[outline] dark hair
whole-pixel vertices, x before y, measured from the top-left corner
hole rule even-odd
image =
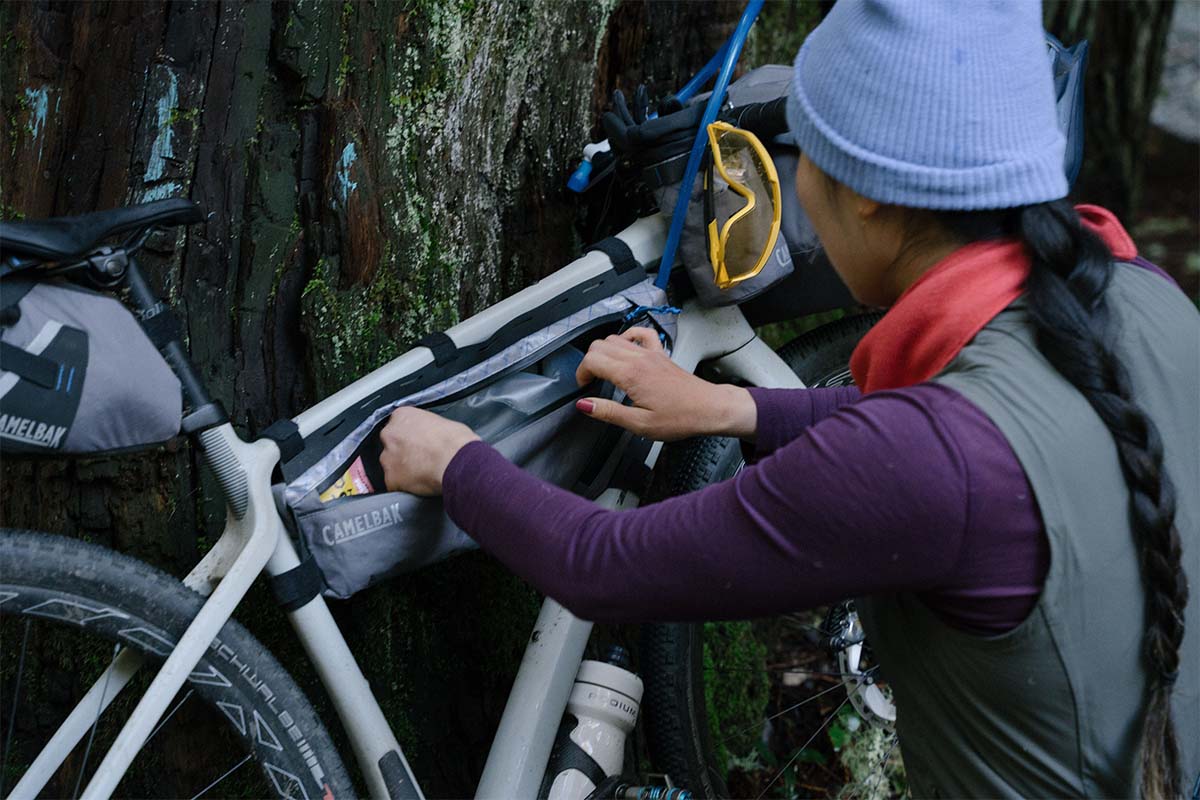
[[[1149,673],[1148,698],[1142,733],[1140,795],[1149,798],[1180,796],[1178,749],[1170,709],[1170,695],[1180,664],[1179,650],[1184,634],[1184,611],[1188,598],[1188,583],[1181,567],[1181,541],[1175,525],[1176,492],[1165,470],[1163,445],[1157,427],[1135,401],[1128,373],[1116,354],[1117,322],[1104,297],[1114,270],[1113,257],[1099,238],[1083,227],[1074,208],[1065,199],[1006,211],[934,213],[934,221],[953,237],[965,242],[1007,235],[1021,239],[1032,260],[1032,271],[1026,285],[1026,303],[1035,328],[1037,347],[1055,369],[1083,394],[1114,437],[1124,477],[1131,491],[1130,513],[1146,600],[1144,653]]]

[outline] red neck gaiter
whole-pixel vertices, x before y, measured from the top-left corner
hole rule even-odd
[[[986,325],[1021,294],[1032,264],[1022,244],[1009,238],[975,243],[960,248],[925,272],[898,300],[860,342],[851,356],[850,370],[862,393],[907,386],[929,380],[947,366],[962,348]],[[1084,225],[1101,238],[1118,260],[1131,260],[1138,254],[1132,239],[1112,213],[1098,206],[1082,205],[1075,207]]]

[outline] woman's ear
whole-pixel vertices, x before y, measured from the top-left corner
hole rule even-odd
[[[866,221],[876,216],[882,208],[882,204],[877,201],[863,196],[854,191],[854,206],[856,213],[862,221]]]

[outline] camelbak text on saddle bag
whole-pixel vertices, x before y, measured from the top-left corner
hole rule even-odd
[[[152,344],[131,312],[115,298],[59,281],[37,281],[25,276],[8,276],[0,280],[0,454],[85,454],[142,448],[168,441],[180,432],[182,399],[179,380]]]

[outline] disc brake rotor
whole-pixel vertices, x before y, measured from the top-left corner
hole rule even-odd
[[[872,663],[861,622],[852,602],[846,601],[831,608],[822,627],[826,636],[824,643],[837,656],[840,672],[851,703],[864,721],[890,730],[895,727],[896,711],[890,688],[878,679],[878,667]]]

